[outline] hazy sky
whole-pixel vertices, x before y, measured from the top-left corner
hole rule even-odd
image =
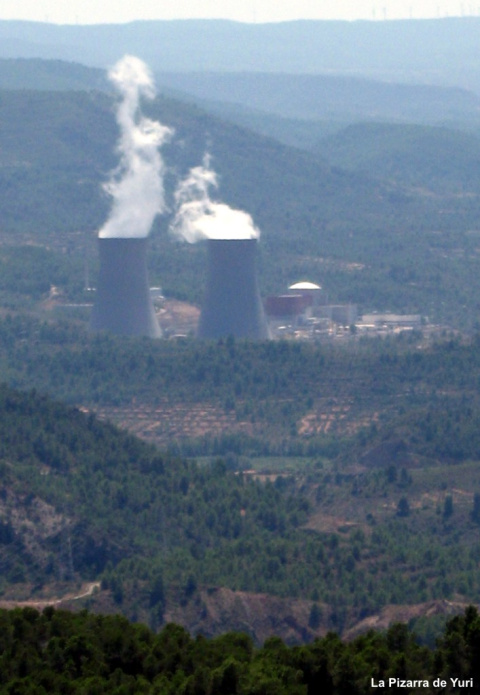
[[[258,22],[281,21],[302,18],[335,19],[372,19],[381,20],[385,19],[480,15],[480,0],[473,2],[454,0],[241,0],[50,0],[0,0],[0,19],[25,19],[58,23],[121,23],[139,19],[228,18],[246,22]]]

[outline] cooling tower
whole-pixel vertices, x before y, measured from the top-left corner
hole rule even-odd
[[[120,335],[145,336],[156,338],[162,336],[155,314],[150,295],[147,273],[146,260],[147,238],[99,238],[100,269],[95,302],[92,313],[90,327],[92,331],[107,331]]]
[[[227,240],[207,239],[208,265],[207,286],[198,329],[198,337],[214,339],[231,335],[237,338],[268,339],[270,335],[259,291],[256,272],[256,259],[257,243],[256,239]]]

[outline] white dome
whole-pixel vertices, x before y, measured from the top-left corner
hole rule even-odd
[[[321,286],[317,285],[313,283],[304,281],[305,282],[299,282],[294,284],[289,287],[289,290],[321,290]]]

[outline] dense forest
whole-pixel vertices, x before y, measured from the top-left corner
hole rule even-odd
[[[336,444],[329,455],[340,455],[345,437],[352,444],[360,436],[364,448],[398,436],[418,454],[443,461],[461,461],[480,456],[475,424],[479,416],[478,382],[480,378],[478,339],[451,338],[428,346],[419,332],[389,339],[360,339],[350,347],[282,341],[256,342],[221,340],[217,343],[186,339],[159,341],[89,333],[78,323],[61,319],[47,321],[25,315],[8,314],[0,322],[0,363],[5,380],[12,386],[26,390],[33,387],[67,403],[86,406],[115,418],[115,408],[135,411],[135,407],[148,410],[158,423],[172,415],[168,407],[183,404],[188,410],[199,404],[209,404],[231,418],[222,434],[243,434],[230,442],[236,453],[247,453],[253,445],[256,454],[325,453],[332,442],[327,433],[302,427],[303,418],[310,416],[315,419],[337,407],[344,413],[331,427]],[[203,445],[199,440],[193,453],[228,453],[228,447],[207,452],[208,436]],[[168,445],[185,444],[186,435],[169,438]]]
[[[0,686],[2,693],[57,694],[74,695],[78,693],[125,695],[151,694],[160,695],[280,695],[367,695],[375,686],[382,692],[431,693],[440,691],[451,694],[477,691],[475,685],[480,677],[478,659],[480,619],[475,608],[469,607],[464,614],[449,621],[435,648],[421,647],[405,624],[395,624],[385,633],[371,632],[348,643],[342,642],[334,632],[301,647],[288,647],[278,638],[272,637],[256,648],[247,634],[231,632],[209,641],[200,635],[193,639],[181,626],[169,624],[156,635],[143,625],[131,625],[124,617],[61,612],[50,607],[41,613],[32,608],[0,612],[1,637]]]
[[[193,410],[196,399],[258,422],[258,434],[250,437],[223,424],[222,437],[169,440],[170,453],[165,453],[79,409],[69,409],[33,392],[24,394],[2,387],[2,566],[4,597],[16,599],[44,592],[56,582],[102,581],[102,594],[90,602],[98,609],[104,604],[157,627],[175,610],[186,622],[215,635],[219,627],[208,623],[210,594],[219,587],[304,601],[296,639],[305,639],[321,626],[343,631],[387,605],[411,604],[446,599],[465,604],[478,594],[480,487],[478,430],[478,341],[452,341],[419,351],[401,341],[362,346],[355,352],[284,343],[252,344],[227,340],[217,344],[116,339],[110,336],[83,336],[67,324],[8,318],[2,323],[2,370],[12,384],[33,386],[100,412],[123,402],[154,430],[172,417],[165,399]],[[318,388],[323,389],[321,411],[331,399],[334,411],[343,398],[353,404],[350,424],[370,412],[364,427],[342,429],[313,436],[302,434],[298,423],[314,406]],[[382,421],[372,417],[381,408]]]
[[[370,123],[357,123],[341,130],[335,134],[317,142],[317,151],[332,164],[348,169],[364,171],[391,181],[401,182],[409,188],[422,188],[427,189],[438,195],[456,191],[458,195],[477,192],[480,182],[478,178],[480,167],[480,140],[469,132],[441,127],[428,127],[414,124]],[[445,158],[449,158],[449,167],[444,167]]]

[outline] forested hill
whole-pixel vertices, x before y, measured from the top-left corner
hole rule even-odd
[[[277,238],[295,237],[293,244],[313,242],[323,221],[336,226],[351,224],[380,227],[384,218],[400,212],[400,203],[392,189],[370,179],[331,168],[327,163],[209,115],[196,107],[160,97],[152,106],[144,106],[149,115],[174,128],[174,138],[163,150],[169,171],[167,181],[169,192],[189,167],[199,164],[208,148],[220,178],[219,196],[228,203],[247,209],[265,232],[267,243],[269,230]],[[1,203],[3,232],[35,232],[40,236],[51,231],[71,231],[91,227],[92,232],[103,219],[106,203],[100,185],[116,162],[115,144],[118,131],[114,116],[114,102],[105,93],[22,91],[2,91],[0,144],[3,152],[0,171],[5,185]],[[406,198],[398,192],[406,215],[409,208],[426,210],[424,201]]]
[[[59,600],[81,594],[82,582],[102,583],[97,593],[85,599],[96,610],[118,611],[156,627],[173,619],[208,635],[244,626],[258,641],[275,632],[296,643],[335,629],[343,633],[370,616],[389,609],[444,612],[447,598],[457,610],[478,595],[480,492],[479,453],[478,346],[451,343],[429,353],[400,349],[373,354],[368,350],[353,354],[324,352],[310,346],[267,343],[258,347],[229,341],[212,346],[128,340],[125,345],[106,337],[93,337],[91,350],[76,340],[72,346],[66,325],[30,325],[7,320],[2,333],[2,369],[12,382],[34,383],[46,390],[66,390],[81,403],[81,389],[87,389],[99,410],[108,398],[121,402],[153,432],[185,411],[189,423],[199,407],[209,423],[220,417],[225,435],[185,443],[185,454],[223,453],[193,461],[157,449],[77,408],[67,408],[35,392],[19,393],[5,386],[0,389],[0,586],[2,601]],[[272,446],[283,446],[290,460],[278,459],[277,474],[262,473]],[[225,422],[242,425],[237,436],[228,436]],[[155,404],[148,409],[144,389]],[[257,427],[257,440],[247,434]]]
[[[306,520],[308,501],[227,471],[224,463],[200,467],[161,453],[125,432],[74,409],[68,409],[34,393],[21,394],[2,386],[0,390],[1,433],[0,470],[0,563],[3,599],[30,598],[33,590],[46,597],[71,591],[78,582],[103,578],[103,589],[113,600],[113,607],[160,626],[165,613],[180,602],[184,607],[196,596],[194,615],[199,621],[197,585],[286,593],[298,593],[295,565],[313,577],[314,564],[305,547],[310,541],[298,528]],[[280,584],[272,578],[272,569],[278,565],[279,542],[293,556],[284,559],[293,573],[290,579],[283,572]],[[221,629],[229,629],[228,616]],[[299,551],[305,558],[299,562]]]
[[[349,126],[330,136],[318,141],[315,150],[332,164],[353,171],[360,171],[410,187],[417,187],[439,195],[454,191],[459,195],[475,194],[480,188],[480,139],[470,132],[463,132],[442,127],[427,127],[415,124],[371,123],[364,122]]]
[[[59,60],[49,60],[22,58],[11,58],[9,59],[0,59],[0,89],[23,90],[27,89],[44,91],[83,90],[97,89],[107,91],[111,91],[111,86],[107,79],[106,71],[102,69],[89,67],[81,64]]]

